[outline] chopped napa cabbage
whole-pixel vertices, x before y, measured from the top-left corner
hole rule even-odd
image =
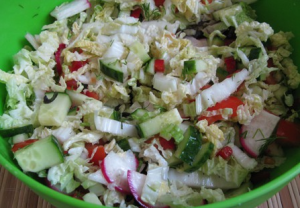
[[[120,204],[123,200],[124,202],[124,196],[123,194],[119,192],[114,190],[108,190],[110,189],[106,190],[103,196],[103,199],[105,206],[109,207],[113,207],[115,203],[116,204]]]
[[[204,90],[199,94],[196,97],[196,112],[198,116],[200,114],[209,107],[216,105],[214,104],[221,101],[227,98],[233,93],[235,92],[240,85],[248,76],[249,72],[245,69],[241,70],[243,71],[237,72],[231,77],[226,79],[219,83],[217,83],[213,85],[209,88]]]
[[[235,183],[238,186],[242,185],[241,184],[246,178],[249,172],[249,171],[244,168],[233,159],[231,159],[228,161],[225,160],[221,157],[215,157],[211,159],[208,159],[205,163],[198,171],[202,172],[207,175],[217,175],[223,178],[227,181]]]
[[[71,137],[70,137],[64,142],[63,146],[64,150],[68,150],[74,143],[81,142],[93,143],[93,144],[98,142],[102,137],[102,133],[98,132],[88,131],[84,132],[82,132],[75,135]]]
[[[237,118],[239,123],[242,124],[246,124],[246,125],[250,123],[252,119],[262,111],[264,107],[264,105],[262,97],[256,94],[252,94],[250,95],[244,94],[243,101],[244,105],[240,105],[237,109]]]
[[[199,10],[201,6],[200,2],[196,0],[172,0],[172,2],[176,7],[181,14],[183,14],[190,24],[192,23],[196,23],[200,21],[200,14]]]
[[[243,2],[241,2],[237,4],[233,4],[233,5],[214,12],[213,15],[216,20],[224,22],[227,26],[232,26],[237,27],[242,23],[246,21],[248,22],[252,22],[256,17],[255,11],[248,5]]]
[[[58,34],[56,32],[44,31],[40,34],[40,36],[41,46],[37,49],[38,50],[31,53],[35,54],[38,58],[39,56],[40,61],[45,62],[49,62],[49,61],[53,56],[54,52],[56,52],[59,46],[60,41],[59,40]]]
[[[89,169],[89,165],[86,160],[84,160],[80,158],[76,158],[76,159],[65,160],[65,162],[55,166],[51,167],[48,172],[47,178],[51,183],[53,185],[58,185],[62,191],[65,191],[66,193],[70,193],[74,191],[77,187],[79,187],[81,183],[87,180],[87,172]]]
[[[200,193],[201,197],[207,200],[209,202],[207,203],[212,203],[225,200],[225,196],[222,190],[220,189],[214,189],[216,190],[211,189],[207,189],[204,187],[202,187]]]
[[[243,38],[250,37],[257,38],[262,41],[267,41],[269,37],[273,35],[274,33],[273,29],[271,28],[269,24],[265,23],[260,23],[256,21],[252,21],[254,22],[244,22],[237,27],[235,31],[236,34],[238,38],[242,39]]]
[[[224,135],[221,129],[219,129],[217,125],[213,124],[209,125],[208,124],[207,120],[203,119],[205,120],[201,120],[196,123],[196,127],[200,130],[201,133],[203,133],[203,139],[207,141],[211,142],[214,144],[214,148],[213,155],[215,155],[217,151],[223,147],[222,141],[223,143],[224,139]]]

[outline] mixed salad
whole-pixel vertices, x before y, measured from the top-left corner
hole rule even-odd
[[[300,76],[290,56],[292,49],[289,40],[294,36],[289,32],[275,32],[269,24],[256,21],[256,13],[250,6],[255,0],[95,0],[75,0],[56,7],[50,14],[57,19],[51,24],[45,25],[39,35],[26,34],[26,38],[30,44],[15,54],[13,72],[0,71],[0,81],[6,85],[7,95],[4,112],[0,119],[0,136],[9,138],[15,160],[25,173],[33,173],[44,180],[48,186],[62,193],[99,205],[122,207],[192,207],[221,201],[250,191],[254,185],[268,179],[267,169],[279,166],[285,159],[282,146],[300,146],[297,104],[298,98],[295,92],[300,82]]]

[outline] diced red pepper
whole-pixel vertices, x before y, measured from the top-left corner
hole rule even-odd
[[[106,153],[104,147],[105,146],[95,144],[87,143],[86,142],[85,148],[87,149],[88,153],[88,157],[91,158],[90,162],[91,162],[95,165],[99,165],[99,161],[101,161],[106,157]]]
[[[89,90],[85,91],[82,93],[89,97],[93,98],[97,100],[99,100],[99,96],[98,93],[89,91],[87,91]]]
[[[77,81],[73,79],[71,80],[66,81],[67,89],[70,90],[76,90],[78,88]]]
[[[62,50],[66,48],[66,45],[64,44],[60,44],[56,52],[55,53],[56,68],[57,72],[57,73],[60,77],[62,73],[62,68],[61,57],[60,59],[62,51]]]
[[[228,160],[231,156],[233,152],[231,147],[227,146],[224,147],[217,152],[216,156],[221,156],[224,160]]]
[[[230,74],[234,73],[236,70],[236,61],[233,56],[229,57],[224,58],[224,60],[226,67],[226,71]]]
[[[69,67],[70,71],[72,72],[76,71],[87,64],[88,62],[88,60],[84,61],[73,61]]]
[[[208,3],[209,4],[211,4],[213,0],[201,0],[201,3],[205,5]]]
[[[164,72],[164,60],[160,59],[156,59],[158,60],[155,60],[154,65],[155,72]]]
[[[142,10],[141,8],[138,8],[134,9],[132,12],[131,10],[131,15],[130,16],[138,19],[140,17]]]
[[[21,142],[14,144],[11,150],[13,151],[11,152],[16,152],[18,150],[31,144],[39,140],[37,139],[31,139],[27,140],[23,142]]]
[[[158,7],[163,6],[163,5],[165,1],[166,0],[154,0],[156,6]]]

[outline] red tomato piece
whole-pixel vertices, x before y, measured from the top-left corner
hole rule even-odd
[[[233,152],[231,147],[227,146],[224,147],[217,152],[216,156],[220,156],[225,160],[229,159],[231,156]]]
[[[237,110],[238,106],[243,105],[243,103],[239,98],[232,96],[230,96],[230,97],[218,103],[216,103],[216,105],[211,107],[206,110],[209,111],[213,111],[228,108],[232,108],[233,112],[230,118],[236,117],[237,115]],[[221,115],[217,115],[209,117],[201,116],[197,119],[200,120],[207,119],[209,125],[219,120],[221,120],[223,119]]]
[[[142,10],[141,8],[137,8],[131,11],[131,15],[130,16],[138,19],[140,17]]]
[[[106,153],[104,147],[105,146],[94,144],[96,145],[90,144],[92,143],[87,143],[85,146],[86,150],[87,148],[89,158],[91,158],[90,162],[91,162],[95,165],[99,165],[99,161],[101,161],[106,157]]]
[[[62,68],[61,57],[60,59],[62,51],[62,50],[66,48],[66,45],[64,44],[60,44],[56,52],[55,53],[56,68],[57,72],[57,73],[60,77],[62,73]]]
[[[84,93],[82,93],[89,97],[93,98],[97,100],[99,100],[99,96],[98,93],[89,91],[87,90],[88,91],[84,91]]]
[[[275,140],[278,143],[282,146],[291,147],[300,146],[300,136],[299,138],[300,132],[300,124],[294,123],[283,119],[279,121],[276,132],[276,136],[279,138]]]
[[[163,6],[163,5],[165,1],[166,0],[154,0],[156,6],[158,7]]]
[[[11,150],[13,151],[11,152],[16,152],[18,150],[31,144],[39,140],[37,139],[31,139],[27,140],[23,142],[21,142],[14,144]]]
[[[69,67],[70,71],[72,72],[76,71],[87,64],[88,63],[87,59],[86,61],[73,61]]]
[[[170,150],[174,150],[176,148],[175,141],[173,138],[168,141],[169,140],[163,139],[165,138],[158,136],[160,135],[156,135],[152,137],[145,141],[145,143],[150,144],[152,143],[153,139],[154,139],[158,140],[163,149],[165,150],[169,149]],[[159,146],[155,145],[156,148],[159,148],[157,147]]]
[[[76,90],[78,87],[78,85],[76,80],[73,79],[71,80],[66,81],[67,89],[70,90]]]
[[[229,57],[224,58],[224,62],[225,62],[227,72],[230,74],[234,73],[236,70],[236,61],[233,56]]]
[[[212,0],[201,0],[201,3],[205,5],[207,5],[207,3],[210,4],[214,1]]]
[[[158,59],[156,61],[155,59],[154,66],[155,72],[164,72],[164,60]]]
[[[167,140],[161,137],[159,137],[159,141],[164,150],[174,150],[176,148],[175,141],[173,138],[169,140]]]

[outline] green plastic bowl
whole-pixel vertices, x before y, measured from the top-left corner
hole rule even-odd
[[[27,43],[24,37],[27,31],[34,35],[40,33],[42,26],[54,20],[48,15],[55,7],[63,2],[63,0],[17,0],[3,1],[0,1],[0,26],[1,30],[0,37],[0,70],[8,71],[12,70],[13,60],[13,55],[17,53]],[[269,182],[256,188],[250,192],[228,200],[210,205],[206,205],[205,208],[248,207],[254,207],[262,203],[279,191],[295,177],[300,173],[300,153],[299,148],[285,150],[287,158],[286,162],[278,168],[272,170],[271,174],[272,180]],[[291,31],[295,34],[295,38],[291,42],[294,47],[293,59],[298,67],[300,64],[300,49],[296,47],[300,45],[300,29],[298,21],[300,20],[300,0],[258,0],[259,2],[255,3],[254,7],[257,11],[259,21],[264,21],[268,23],[277,31]],[[19,169],[15,163],[9,146],[6,140],[0,138],[0,163],[10,172],[29,187],[36,193],[55,206],[59,208],[79,208],[86,207],[95,208],[100,206],[89,204],[54,191],[30,177],[26,175]],[[0,112],[3,112],[3,105],[5,97],[5,86],[0,84]]]

